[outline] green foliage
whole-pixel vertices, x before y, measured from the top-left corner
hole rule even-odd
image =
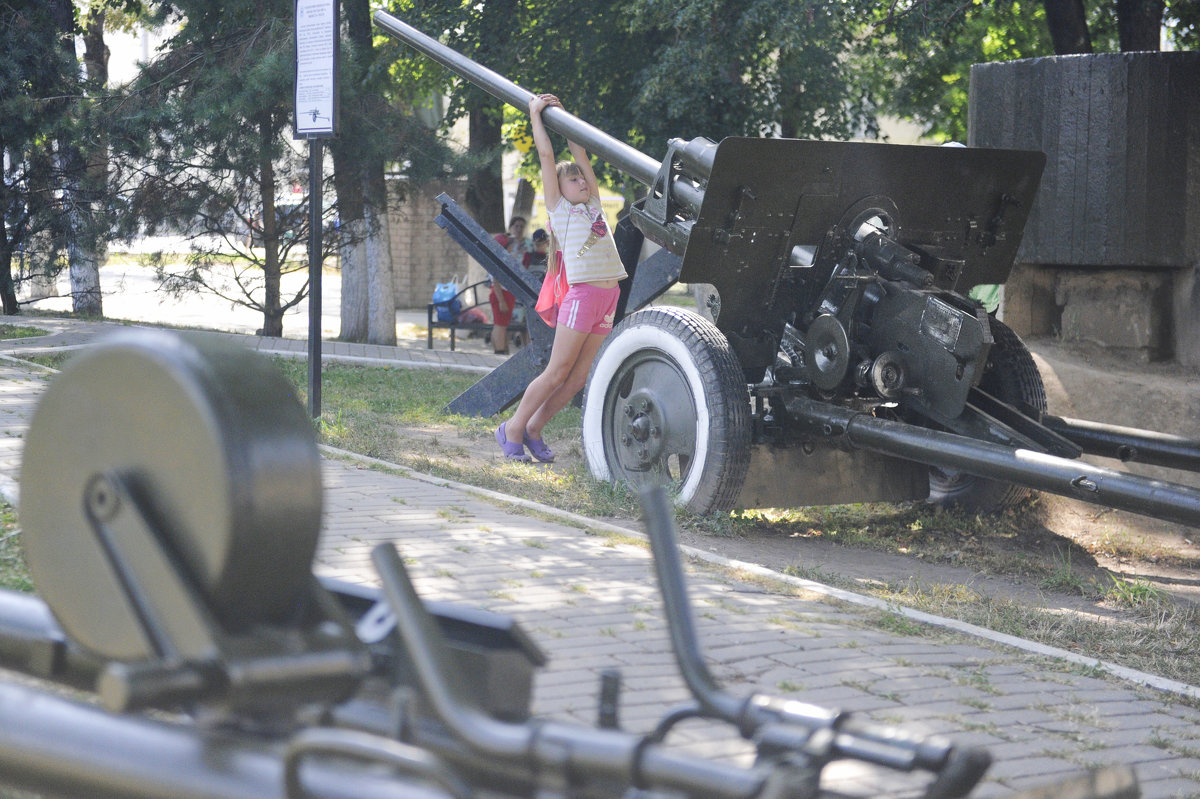
[[[26,566],[20,548],[20,532],[16,523],[15,509],[6,503],[0,502],[0,588],[29,592],[33,590],[32,579]]]
[[[1166,17],[1165,24],[1167,41],[1177,50],[1195,50],[1200,49],[1200,2],[1196,0],[1169,0],[1166,4]]]
[[[285,142],[292,118],[293,52],[291,17],[294,5],[288,0],[245,0],[217,5],[199,0],[180,0],[155,6],[160,19],[178,21],[178,30],[165,44],[161,56],[145,67],[127,91],[113,103],[112,140],[131,203],[124,230],[130,236],[147,232],[181,234],[191,241],[192,253],[182,271],[160,273],[165,287],[170,291],[206,290],[262,312],[267,335],[279,335],[283,311],[303,299],[304,291],[288,299],[279,295],[279,279],[293,247],[302,252],[307,236],[307,214],[301,210],[288,215],[271,210],[286,187],[308,185],[305,159]],[[231,259],[251,265],[236,282],[224,283],[213,277],[212,267]],[[306,208],[307,197],[297,197],[299,209]]]
[[[397,165],[405,175],[418,184],[461,171],[457,156],[437,130],[441,115],[434,114],[431,100],[439,84],[430,78],[430,62],[379,31],[370,21],[370,3],[366,0],[342,0],[341,5],[346,23],[339,69],[340,103],[341,107],[339,137],[330,145],[335,147],[344,142],[354,149],[355,156],[364,161],[380,161]]]
[[[634,0],[628,7],[631,27],[659,45],[638,75],[639,93],[631,109],[637,114],[637,126],[650,140],[701,135],[718,140],[728,135],[784,135],[841,139],[874,131],[873,104],[841,57],[860,33],[860,9],[855,2],[838,3],[717,0]]]
[[[956,8],[934,3],[923,4],[920,11],[901,18],[887,17],[882,10],[876,15],[871,34],[855,52],[855,59],[875,87],[883,111],[921,124],[928,135],[940,141],[967,142],[967,111],[971,64],[1052,55],[1053,51],[1042,4],[1036,0],[1001,0],[997,2],[972,1],[966,12],[956,15]]]
[[[648,121],[637,104],[643,90],[644,70],[652,63],[664,42],[659,31],[638,29],[631,24],[632,7],[622,0],[597,0],[584,6],[555,0],[539,0],[524,4],[520,20],[527,31],[517,66],[517,82],[537,92],[547,91],[559,95],[568,110],[603,131],[657,157],[665,151],[667,138],[662,132],[665,121],[660,111]],[[596,165],[599,179],[632,198],[642,187],[600,161]],[[522,108],[515,127],[526,136],[529,121]],[[531,151],[526,157],[536,173],[536,153]],[[671,135],[691,136],[687,129],[676,129]]]
[[[218,5],[202,0],[177,0],[152,4],[156,21],[179,26],[160,52],[116,102],[112,119],[113,138],[131,203],[122,232],[130,236],[152,233],[180,234],[192,243],[187,261],[157,263],[162,288],[174,293],[204,291],[264,313],[264,334],[280,335],[282,314],[306,296],[307,286],[292,296],[280,295],[279,276],[303,267],[309,232],[309,169],[306,148],[292,144],[294,57],[292,0],[231,0]],[[344,35],[340,77],[341,139],[357,159],[377,162],[381,183],[384,161],[395,163],[415,181],[443,175],[444,165],[453,163],[439,137],[416,119],[401,93],[383,91],[391,83],[386,58],[397,54],[392,50],[379,54]],[[343,11],[369,44],[371,37],[368,1],[342,0]],[[323,202],[327,231],[340,209],[332,202]],[[322,238],[327,255],[342,242],[327,234]],[[232,262],[234,278],[226,267]]]
[[[65,229],[62,204],[54,198],[63,181],[62,164],[53,151],[57,141],[70,140],[77,130],[76,108],[70,100],[81,92],[76,65],[63,46],[63,25],[70,26],[70,19],[57,19],[50,3],[5,4],[0,10],[0,147],[4,156],[3,179],[0,183],[0,205],[4,214],[4,225],[0,227],[0,283],[6,283],[9,276],[9,258],[19,248],[24,256],[25,275],[57,268],[54,241]]]
[[[729,135],[794,135],[841,138],[875,131],[872,101],[841,56],[861,31],[855,3],[779,3],[774,0],[632,0],[596,0],[584,6],[560,0],[463,4],[454,0],[396,0],[390,7],[395,15],[530,90],[558,93],[569,111],[600,129],[655,156],[662,155],[670,138],[704,136],[719,139]],[[421,82],[440,72],[451,97],[450,121],[478,103],[477,91],[416,56],[409,67]],[[527,119],[521,109],[509,115],[506,134],[512,141],[527,136]],[[599,164],[599,177],[632,197],[640,188]]]
[[[874,7],[869,25],[850,59],[879,104],[878,111],[920,123],[928,135],[940,141],[966,141],[969,80],[971,64],[1055,55],[1042,2],[1033,0],[921,0],[900,6],[891,3]],[[1200,45],[1200,3],[1196,0],[1176,0],[1166,3],[1164,21],[1168,43],[1179,49],[1194,49]],[[1086,21],[1094,52],[1119,51],[1116,2],[1086,3]]]

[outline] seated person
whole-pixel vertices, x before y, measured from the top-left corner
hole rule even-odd
[[[508,354],[507,329],[512,320],[512,314],[515,303],[514,295],[493,279],[489,294],[489,303],[492,309],[493,325],[491,336],[494,354]],[[523,217],[515,216],[510,221],[508,232],[496,235],[495,239],[511,254],[520,260],[523,266],[528,267],[531,255],[528,241],[523,237],[527,222]]]
[[[532,235],[533,250],[529,257],[527,268],[545,273],[548,263],[549,234],[543,229],[539,228]]]

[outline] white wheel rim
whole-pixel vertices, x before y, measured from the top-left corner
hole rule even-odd
[[[650,349],[657,350],[672,360],[684,377],[696,401],[696,445],[686,478],[680,487],[678,501],[683,504],[691,500],[702,478],[707,461],[708,439],[710,416],[704,390],[704,382],[691,353],[681,340],[660,328],[650,324],[638,324],[621,331],[604,349],[594,367],[589,383],[583,415],[583,440],[585,453],[590,471],[599,480],[612,481],[613,477],[606,460],[603,439],[603,414],[607,394],[614,375],[628,356],[639,350]]]

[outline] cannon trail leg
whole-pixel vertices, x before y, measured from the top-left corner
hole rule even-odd
[[[893,455],[996,480],[1015,481],[1035,489],[1200,528],[1200,489],[1147,478],[1027,450],[1016,449],[888,420],[806,399],[798,399],[789,404],[789,410],[831,439],[844,437],[843,441],[855,447]]]

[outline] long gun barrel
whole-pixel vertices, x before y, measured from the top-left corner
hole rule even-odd
[[[383,11],[375,11],[373,20],[382,29],[497,98],[521,110],[527,110],[533,93],[444,45]],[[644,184],[651,186],[659,169],[659,162],[634,148],[604,133],[593,126],[560,108],[548,108],[542,114],[546,127],[580,144],[624,173]]]

